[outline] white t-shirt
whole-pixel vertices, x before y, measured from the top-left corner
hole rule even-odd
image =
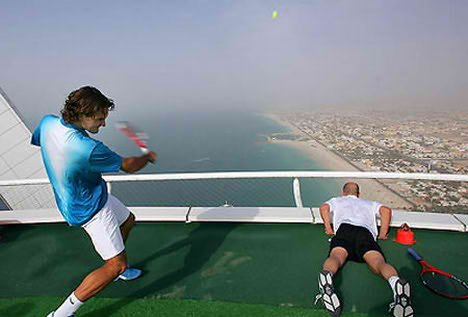
[[[380,203],[359,198],[353,195],[348,195],[330,199],[325,203],[329,205],[332,215],[334,231],[337,232],[341,224],[344,223],[363,227],[369,230],[376,240],[378,234],[376,217],[380,215],[379,210],[382,205]]]

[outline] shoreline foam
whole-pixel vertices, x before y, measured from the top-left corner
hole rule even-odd
[[[363,171],[350,163],[340,156],[333,152],[287,121],[281,119],[278,115],[271,113],[267,113],[263,115],[281,125],[288,128],[294,135],[310,137],[310,140],[306,141],[280,140],[272,140],[268,143],[277,144],[282,144],[295,149],[305,154],[311,159],[326,169],[334,171]],[[358,183],[361,189],[361,198],[378,201],[394,209],[410,209],[413,205],[403,198],[389,189],[384,185],[373,179],[353,179]],[[338,182],[343,184],[352,179],[342,179]]]

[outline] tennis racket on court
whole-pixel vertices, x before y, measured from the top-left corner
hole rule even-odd
[[[415,250],[411,248],[408,248],[408,252],[419,262],[421,266],[421,270],[420,277],[424,285],[432,291],[437,294],[444,297],[452,299],[468,299],[468,284],[464,281],[460,279],[449,273],[443,271],[434,267],[426,262],[421,256],[417,254]]]
[[[120,121],[116,123],[116,127],[123,133],[139,147],[143,154],[146,154],[150,152],[148,148],[147,147],[148,135],[145,133],[138,130],[127,122],[128,121]]]

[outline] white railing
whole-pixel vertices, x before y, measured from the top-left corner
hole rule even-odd
[[[309,171],[263,171],[259,172],[216,172],[194,173],[180,173],[158,174],[136,174],[114,175],[105,175],[104,179],[109,182],[163,180],[186,180],[209,179],[257,178],[347,178],[370,179],[400,179],[423,180],[432,180],[449,181],[468,182],[468,175],[450,174],[407,173],[369,172]],[[40,179],[4,180],[0,182],[0,186],[23,185],[35,185],[48,184],[49,180],[45,177]]]
[[[242,209],[247,214],[247,218],[241,218],[239,213],[233,218],[229,216],[219,218],[223,213],[218,210],[215,216],[211,214],[207,215],[203,209],[196,210],[203,207],[178,206],[154,207],[135,207],[140,213],[140,220],[163,220],[165,216],[160,214],[156,217],[151,216],[154,210],[171,210],[179,212],[179,216],[166,215],[168,220],[201,221],[210,221],[210,219],[233,221],[258,221],[260,215],[279,213],[277,218],[265,217],[268,221],[289,222],[304,222],[321,223],[317,208],[303,208],[300,179],[326,178],[337,179],[367,179],[382,180],[387,179],[410,180],[447,181],[464,183],[468,181],[468,175],[446,174],[402,173],[369,172],[294,171],[264,171],[260,172],[218,172],[196,173],[148,174],[107,175],[103,177],[108,183],[110,192],[114,183],[125,182],[154,181],[205,180],[212,179],[220,180],[231,179],[254,179],[279,178],[291,180],[291,193],[297,210],[302,214],[296,218],[291,218],[291,213],[283,218],[284,210],[280,212],[272,207],[256,207],[256,215],[252,215],[248,207],[237,207],[237,213]],[[413,224],[424,223],[419,227],[442,229],[447,228],[453,230],[467,231],[468,217],[464,212],[462,214],[432,215],[424,212],[424,220],[418,219],[411,220]],[[0,181],[0,194],[3,188],[33,185],[49,185],[49,179],[26,179],[23,180]],[[397,217],[393,224],[395,226],[405,221],[399,214],[397,209]],[[414,212],[403,217],[411,219],[418,216],[418,212]],[[446,227],[440,224],[446,220],[451,224]],[[229,210],[225,208],[227,213],[233,213],[235,208]],[[20,208],[24,209],[35,209],[34,215],[38,214],[36,208]],[[206,218],[199,216],[204,213]],[[409,213],[403,211],[402,215]],[[290,210],[294,208],[284,208]],[[2,219],[0,215],[0,224]]]
[[[302,207],[302,200],[300,190],[300,184],[298,178],[327,178],[366,179],[393,179],[445,181],[468,182],[468,175],[448,174],[410,173],[367,172],[351,172],[317,171],[263,171],[261,172],[218,172],[196,173],[146,174],[107,175],[103,177],[108,183],[110,193],[112,189],[112,183],[117,182],[142,181],[192,180],[215,179],[247,179],[270,178],[289,178],[294,179],[293,186],[294,199],[297,207]],[[30,179],[18,180],[0,181],[0,187],[5,186],[38,185],[50,184],[47,178],[42,179]]]

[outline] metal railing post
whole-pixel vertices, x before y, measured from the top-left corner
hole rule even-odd
[[[294,178],[293,183],[293,190],[296,207],[302,208],[303,206],[302,200],[301,198],[300,183],[298,178]]]

